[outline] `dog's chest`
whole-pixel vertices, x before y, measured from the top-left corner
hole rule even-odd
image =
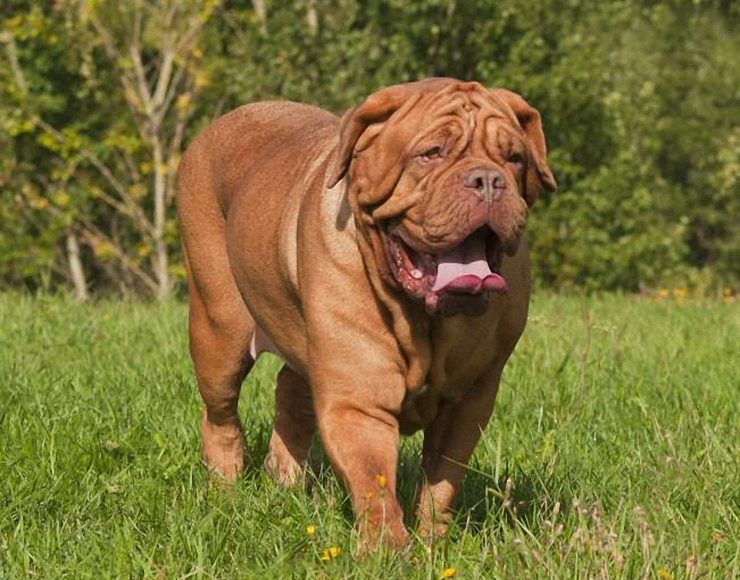
[[[480,318],[473,318],[461,316],[442,320],[433,328],[430,338],[431,342],[431,355],[426,380],[429,390],[446,399],[459,399],[467,388],[479,382],[488,371],[496,359],[498,349],[496,338],[496,330],[500,321],[499,313],[493,312]]]
[[[425,383],[419,388],[408,392],[401,409],[400,421],[402,433],[411,433],[430,424],[437,415],[440,405],[453,404],[462,399],[468,389],[479,384],[495,363],[495,344],[474,332],[466,337],[453,342],[444,341],[436,345],[430,361]]]

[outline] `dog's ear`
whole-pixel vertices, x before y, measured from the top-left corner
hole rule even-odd
[[[431,78],[421,81],[391,86],[380,90],[368,96],[364,102],[346,112],[342,117],[339,124],[339,139],[336,157],[327,186],[331,188],[337,184],[347,172],[353,156],[356,144],[366,129],[371,125],[386,121],[415,95],[442,89],[454,80],[443,78]]]
[[[520,95],[504,89],[494,89],[492,92],[495,97],[506,104],[514,113],[529,142],[529,150],[530,156],[527,173],[525,198],[530,207],[543,191],[553,192],[557,190],[557,183],[547,163],[545,137],[543,132],[540,113],[526,102]]]

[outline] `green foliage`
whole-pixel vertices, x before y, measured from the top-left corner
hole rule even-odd
[[[536,205],[531,222],[536,279],[546,286],[636,290],[668,283],[708,288],[740,281],[740,229],[734,225],[740,212],[740,67],[740,10],[727,0],[612,0],[596,3],[583,0],[425,0],[414,2],[395,0],[272,0],[263,21],[249,1],[147,2],[56,2],[44,4],[14,0],[0,8],[0,169],[0,285],[65,286],[70,278],[63,238],[71,232],[80,237],[83,263],[90,282],[100,290],[152,292],[159,281],[153,256],[162,241],[175,277],[181,274],[171,192],[167,194],[166,222],[154,225],[156,172],[163,172],[171,190],[180,149],[215,116],[250,100],[282,98],[314,103],[339,113],[381,86],[438,74],[478,80],[490,86],[504,86],[522,94],[543,113],[551,163],[561,190]],[[128,45],[138,9],[143,22],[138,40],[144,73],[152,85],[172,31],[183,30],[193,16],[203,23],[192,46],[176,55],[184,76],[158,130],[169,151],[164,164],[155,161],[146,103],[121,83],[136,67]],[[94,19],[104,24],[119,51],[113,56]],[[122,187],[119,191],[91,160],[92,154]]]
[[[484,433],[466,477],[451,534],[428,551],[416,541],[405,555],[384,553],[357,561],[353,556],[355,538],[347,496],[317,448],[311,490],[279,488],[262,470],[272,423],[276,359],[263,357],[243,388],[241,411],[245,425],[247,472],[232,489],[220,490],[199,461],[198,427],[201,404],[187,352],[187,310],[178,303],[134,304],[119,301],[80,305],[56,298],[3,294],[0,298],[0,572],[2,578],[48,577],[367,578],[435,578],[452,566],[460,578],[668,578],[737,578],[740,573],[738,501],[740,486],[736,349],[740,322],[737,303],[656,303],[632,297],[570,298],[535,294],[528,330],[505,372],[493,419]],[[420,473],[420,438],[405,439],[400,453],[399,495],[408,512]],[[322,562],[322,551],[336,545],[343,551],[337,558]]]

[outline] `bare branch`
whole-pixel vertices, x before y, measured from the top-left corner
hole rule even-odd
[[[103,242],[109,247],[118,260],[156,295],[158,288],[156,281],[131,260],[131,259],[119,245],[111,238],[104,233],[87,219],[83,219],[82,224],[83,228],[80,234],[82,240],[94,249],[98,245]]]
[[[160,69],[155,91],[152,100],[153,107],[160,109],[165,99],[171,78],[175,54],[173,49],[170,45],[170,41],[168,40],[168,46],[162,50],[162,64]]]
[[[187,62],[177,69],[171,83],[166,97],[160,108],[159,115],[159,123],[163,120],[167,113],[175,97],[178,93],[179,89],[187,71]]]
[[[132,219],[132,223],[136,226],[140,233],[152,237],[154,236],[154,229],[151,223],[138,205],[133,202],[128,204],[124,204],[118,201],[103,190],[95,191],[95,196],[107,204],[121,214]]]
[[[154,106],[151,93],[141,59],[141,52],[139,46],[132,43],[129,46],[129,54],[134,68],[136,83],[138,90],[137,92],[144,106],[147,117],[151,117],[154,112]],[[122,71],[121,76],[122,82],[126,77],[126,73]]]
[[[101,22],[92,10],[89,16],[90,21],[103,42],[103,47],[108,57],[112,62],[116,63],[121,60],[122,56],[116,47],[115,42],[109,30]]]
[[[132,44],[137,46],[140,44],[142,25],[142,5],[141,0],[135,0],[133,13],[134,17],[132,31]]]
[[[25,96],[28,92],[26,80],[18,60],[17,47],[13,35],[8,31],[3,31],[0,35],[0,42],[6,45],[6,52],[11,69],[20,93]]]
[[[124,95],[128,104],[134,113],[137,113],[142,103],[146,111],[152,107],[148,96],[148,87],[143,92],[137,91],[136,86],[139,72],[137,69],[133,75],[122,68],[119,79],[124,88]],[[90,20],[95,30],[103,41],[103,47],[108,57],[112,63],[120,66],[123,56],[119,51],[109,29],[104,26],[93,12],[90,16]],[[132,58],[134,69],[136,69],[137,65],[137,61],[129,51],[129,54]],[[146,88],[146,81],[144,76],[144,85]],[[141,33],[137,32],[136,37]],[[140,58],[138,64],[141,65]]]
[[[191,18],[189,28],[177,42],[172,54],[184,54],[182,65],[178,66],[170,82],[168,83],[166,96],[163,100],[160,108],[158,112],[158,123],[161,124],[169,109],[175,97],[178,93],[182,82],[188,70],[188,66],[190,61],[189,56],[190,51],[195,44],[198,34],[201,30],[204,24],[203,20],[195,16]]]
[[[95,167],[124,202],[124,205],[101,191],[99,195],[101,199],[125,215],[135,218],[135,222],[149,235],[153,235],[153,226],[144,213],[140,206],[130,196],[126,190],[125,186],[117,179],[113,173],[95,154],[84,148],[80,150],[80,154]],[[65,135],[39,117],[34,115],[32,120],[36,125],[62,142],[67,139]]]

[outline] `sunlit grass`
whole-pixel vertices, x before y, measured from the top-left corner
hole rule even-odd
[[[505,375],[494,418],[476,452],[460,501],[457,520],[448,538],[428,550],[418,541],[404,554],[382,552],[358,562],[353,557],[355,537],[347,498],[317,449],[308,491],[279,489],[260,468],[269,437],[276,358],[262,359],[241,393],[247,454],[246,476],[230,490],[209,480],[199,460],[198,421],[200,404],[186,349],[186,307],[179,303],[145,305],[121,302],[80,305],[58,298],[0,295],[0,577],[134,577],[141,576],[429,578],[608,577],[737,577],[740,572],[740,420],[738,352],[740,341],[740,307],[736,303],[655,301],[613,296],[591,298],[536,295],[527,332]],[[399,486],[402,501],[409,512],[419,469],[419,436],[405,440],[401,456]]]

